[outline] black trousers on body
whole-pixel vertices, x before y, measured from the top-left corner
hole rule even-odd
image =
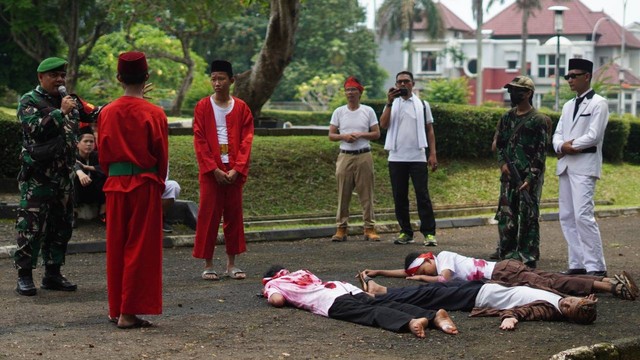
[[[435,316],[435,311],[431,310],[426,310],[420,307],[413,305],[400,303],[395,301],[374,298],[364,293],[359,293],[355,295],[349,294],[343,295],[337,298],[329,310],[329,317],[335,319],[347,321],[362,325],[377,327],[396,332],[407,331],[410,320],[420,318],[427,318],[431,327],[433,326],[433,319]]]
[[[395,214],[402,233],[412,236],[413,232],[411,225],[409,207],[409,179],[410,177],[415,191],[417,208],[420,221],[420,232],[424,234],[436,235],[436,224],[428,189],[428,166],[426,162],[399,162],[389,161],[388,165],[395,207]]]
[[[387,289],[387,294],[383,295],[377,295],[375,299],[393,301],[414,305],[424,309],[429,309],[433,310],[444,309],[448,311],[471,311],[475,306],[475,302],[477,295],[484,283],[481,281],[452,281],[444,283],[431,283],[423,285]]]

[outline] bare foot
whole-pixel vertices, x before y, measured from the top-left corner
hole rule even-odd
[[[448,314],[444,309],[438,310],[434,319],[434,327],[439,329],[445,333],[453,335],[459,334],[456,326]]]
[[[144,328],[153,326],[154,325],[150,322],[137,317],[136,315],[128,314],[121,314],[118,319],[117,324],[118,329],[127,329]]]
[[[373,280],[369,280],[367,284],[368,286],[368,291],[366,291],[370,294],[377,295],[383,295],[387,293],[387,288],[384,286],[378,284]]]
[[[410,320],[409,325],[409,330],[410,330],[412,334],[419,338],[426,338],[426,333],[425,329],[428,325],[429,322],[427,318],[417,318],[419,319],[414,319]]]

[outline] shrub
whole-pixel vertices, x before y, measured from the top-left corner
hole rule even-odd
[[[0,157],[2,160],[2,165],[0,168],[0,178],[16,178],[19,171],[19,154],[21,150],[22,138],[22,131],[20,123],[16,120],[15,116],[11,116],[0,111]]]

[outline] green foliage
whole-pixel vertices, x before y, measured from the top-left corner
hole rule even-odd
[[[616,163],[622,162],[624,155],[625,146],[626,146],[630,131],[630,125],[629,121],[622,120],[617,116],[610,116],[606,130],[603,145],[603,159],[609,162]]]
[[[426,85],[426,101],[437,103],[468,104],[470,93],[468,81],[466,77],[460,77],[453,79],[438,79],[430,80]]]
[[[21,124],[16,120],[16,116],[11,116],[0,111],[0,159],[2,159],[2,165],[0,168],[0,178],[14,178],[17,176],[19,169],[19,154],[21,149],[22,139],[22,131]]]
[[[293,60],[285,71],[284,76],[271,98],[274,101],[289,101],[296,98],[296,86],[322,74],[342,74],[345,78],[352,75],[360,79],[366,88],[370,97],[383,97],[382,86],[387,74],[377,63],[377,46],[373,32],[364,26],[365,16],[364,8],[360,7],[357,1],[349,0],[326,0],[324,1],[306,1],[302,2]]]
[[[624,161],[627,161],[638,164],[640,163],[640,119],[639,119],[628,114],[624,116],[624,121],[628,121],[629,125],[629,135],[627,139],[627,143],[626,148],[624,154]],[[609,139],[605,139],[606,142]]]
[[[341,95],[342,99],[344,96],[343,92],[341,92],[345,78],[342,74],[330,74],[322,77],[318,76],[314,77],[307,82],[304,82],[296,87],[297,93],[297,97],[305,103],[310,105],[314,111],[324,111],[329,110],[329,105],[333,99]]]
[[[95,46],[90,57],[83,64],[80,69],[82,81],[78,84],[78,93],[88,100],[96,103],[101,104],[119,97],[122,93],[122,89],[116,78],[118,55],[122,52],[131,50],[131,46],[125,41],[127,36],[136,37],[138,45],[150,51],[171,53],[177,57],[181,56],[180,42],[173,38],[167,37],[165,33],[159,29],[148,25],[134,25],[129,35],[123,31],[115,32],[102,37]],[[186,66],[164,58],[148,56],[147,60],[149,65],[150,82],[154,84],[154,90],[148,95],[152,97],[151,101],[166,108],[171,104],[176,95],[176,91],[187,71]],[[185,106],[191,110],[197,101],[211,92],[210,84],[206,75],[202,72],[198,72],[195,76],[192,88],[188,94]],[[192,51],[192,56],[198,69],[206,68],[205,61]]]

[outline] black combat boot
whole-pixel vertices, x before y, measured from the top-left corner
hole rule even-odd
[[[42,280],[41,288],[43,289],[61,291],[74,291],[77,289],[77,285],[70,282],[61,274],[60,269],[60,265],[46,265],[45,270],[45,275]]]
[[[19,269],[18,272],[18,277],[16,291],[19,295],[28,296],[33,296],[37,294],[37,290],[33,281],[32,269]]]

